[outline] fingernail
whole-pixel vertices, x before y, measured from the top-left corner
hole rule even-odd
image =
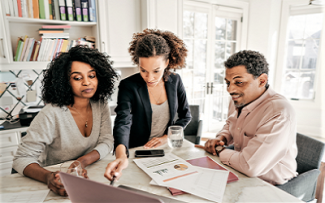
[[[117,172],[115,172],[114,175],[117,176],[120,174]]]

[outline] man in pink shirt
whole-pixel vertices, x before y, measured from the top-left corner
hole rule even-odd
[[[295,159],[297,155],[296,136],[296,119],[294,110],[285,97],[275,92],[268,84],[268,64],[264,56],[257,52],[253,51],[244,50],[233,55],[224,63],[226,68],[226,75],[225,79],[227,86],[227,90],[231,96],[233,101],[229,109],[235,109],[230,114],[223,128],[217,135],[215,139],[209,139],[204,146],[206,151],[219,156],[222,163],[226,164],[250,177],[258,177],[275,185],[283,184],[297,175],[297,164]],[[234,144],[234,150],[225,148],[224,145],[229,145]]]

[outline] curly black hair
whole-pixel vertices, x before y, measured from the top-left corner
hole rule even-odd
[[[184,68],[186,64],[185,59],[187,55],[187,49],[185,43],[173,33],[168,31],[163,31],[156,29],[146,29],[139,33],[135,33],[131,42],[130,43],[129,52],[132,57],[133,62],[139,66],[139,57],[165,56],[165,60],[169,59],[169,63],[167,68],[165,70],[164,74],[164,78],[166,81],[171,72],[169,71],[174,68],[174,70]]]
[[[254,79],[255,79],[264,73],[268,75],[269,67],[268,69],[268,64],[264,56],[260,53],[255,51],[248,50],[244,50],[236,53],[230,56],[224,63],[224,64],[226,68],[232,68],[236,66],[243,65],[245,66],[248,73],[253,75]]]
[[[55,104],[61,107],[65,105],[74,105],[74,98],[72,89],[71,85],[69,81],[70,80],[71,66],[73,61],[83,62],[88,64],[95,69],[98,82],[97,90],[94,95],[91,99],[95,101],[101,100],[103,102],[111,97],[113,93],[114,88],[114,84],[119,77],[112,67],[112,63],[109,59],[109,56],[106,56],[98,51],[97,49],[89,48],[86,46],[79,45],[72,48],[67,52],[62,52],[53,60],[51,62],[48,69],[44,71],[44,77],[42,83],[42,98],[45,103],[50,103]]]

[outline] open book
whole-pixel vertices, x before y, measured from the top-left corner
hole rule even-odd
[[[228,170],[207,156],[195,159],[185,160],[194,166],[196,166],[213,169],[220,170]],[[233,182],[239,180],[237,176],[233,173],[229,171],[229,173],[227,183]],[[182,194],[185,194],[186,192],[173,188],[168,188],[172,195],[174,196]]]

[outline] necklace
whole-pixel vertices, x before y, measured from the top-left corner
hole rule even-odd
[[[161,89],[160,94],[157,100],[150,91],[148,87],[148,90],[149,94],[153,97],[157,104],[159,105],[159,101],[161,97],[163,90],[163,88]],[[158,85],[158,84],[157,83],[157,85]]]
[[[87,105],[86,115],[86,119],[85,126],[87,129],[88,125],[88,109],[89,105]],[[82,117],[82,116],[77,109],[73,106],[72,105],[73,110],[74,108],[76,112]]]

